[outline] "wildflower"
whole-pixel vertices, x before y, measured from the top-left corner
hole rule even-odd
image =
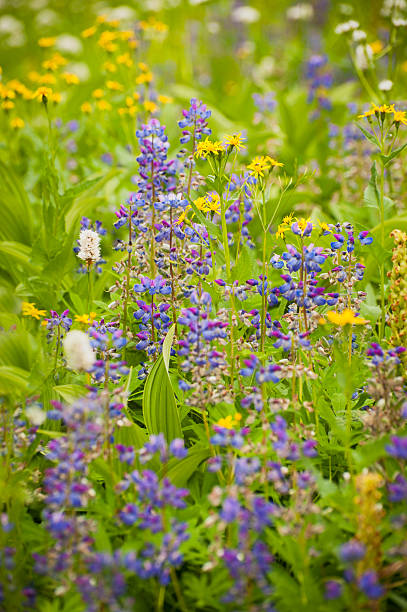
[[[192,135],[195,139],[195,141],[200,141],[203,135],[207,136],[211,134],[211,130],[208,126],[207,119],[211,116],[211,111],[207,109],[207,106],[195,98],[190,99],[190,108],[182,110],[183,119],[178,122],[178,126],[182,129],[182,136],[180,139],[181,144],[184,144],[190,141]]]
[[[92,107],[90,103],[88,102],[84,102],[80,107],[82,112],[86,114],[90,114],[92,111]]]
[[[98,109],[102,111],[109,111],[112,109],[112,105],[108,102],[105,100],[100,100],[96,102]]]
[[[373,53],[373,54],[377,54],[381,52],[383,49],[383,43],[379,40],[377,40],[369,44],[370,47]]]
[[[19,117],[14,117],[16,118],[11,119],[10,124],[11,127],[15,129],[21,129],[23,128],[25,124],[24,120]]]
[[[81,82],[80,81],[77,75],[73,73],[66,72],[61,75],[61,76],[65,81],[68,85],[73,84],[78,84]]]
[[[46,315],[46,311],[44,310],[40,310],[35,307],[35,303],[23,302],[22,303],[22,315],[25,316],[29,316],[38,320]]]
[[[106,82],[106,87],[112,91],[123,91],[123,85],[116,81],[110,80]]]
[[[269,156],[258,156],[253,159],[251,163],[247,166],[248,170],[251,170],[250,175],[259,178],[259,176],[264,177],[264,172],[275,166],[283,166],[283,164],[275,160]]]
[[[158,101],[162,104],[169,104],[173,102],[173,98],[170,96],[168,96],[160,94],[159,96],[158,94]]]
[[[330,580],[325,583],[325,589],[324,598],[327,600],[331,600],[336,599],[340,597],[342,593],[342,584],[335,580]]]
[[[231,147],[235,147],[237,151],[239,151],[243,148],[246,148],[243,144],[244,139],[242,138],[241,133],[236,134],[224,136],[224,142],[227,146]]]
[[[407,125],[407,121],[406,112],[404,111],[394,111],[393,115],[393,119],[394,123],[399,124],[397,123],[402,123],[405,125]]]
[[[94,363],[96,358],[94,351],[92,349],[88,335],[78,330],[72,330],[67,333],[64,339],[63,344],[65,355],[67,360],[67,364],[70,369],[81,371],[88,371]]]
[[[75,315],[75,321],[81,324],[87,325],[91,325],[93,321],[96,317],[96,313],[94,312],[90,312],[88,316],[88,314],[79,315]]]
[[[198,143],[196,153],[195,151],[195,156],[205,160],[210,154],[216,156],[224,151],[221,141],[211,141],[208,136],[205,140]]]
[[[339,556],[343,562],[347,563],[357,561],[359,561],[365,557],[366,552],[366,548],[363,543],[362,543],[354,539],[342,545],[339,551]]]
[[[155,113],[158,109],[158,105],[154,102],[150,100],[145,100],[143,103],[143,105],[146,111],[151,113]]]
[[[360,588],[369,599],[379,599],[384,593],[384,588],[379,584],[376,572],[372,571],[365,571],[359,579],[358,583]]]
[[[96,26],[92,26],[82,31],[81,36],[84,38],[89,38],[93,36],[96,32],[97,31],[97,27]]]
[[[37,99],[45,105],[47,104],[49,98],[51,98],[53,93],[52,89],[44,86],[45,87],[39,87],[33,95],[33,99]]]
[[[92,97],[96,99],[100,99],[104,96],[104,92],[102,89],[98,88],[92,92]]]
[[[402,437],[392,436],[391,440],[391,444],[386,446],[386,451],[392,456],[398,459],[407,460],[407,437]]]
[[[49,48],[55,45],[56,41],[56,37],[43,37],[38,40],[38,45],[42,48]]]
[[[223,428],[230,429],[238,425],[242,418],[242,416],[240,413],[236,413],[232,416],[233,415],[228,415],[227,417],[219,419],[216,425]]]
[[[78,257],[86,262],[88,266],[100,260],[101,255],[100,250],[100,235],[96,232],[89,229],[85,229],[80,232],[79,243],[79,248]]]
[[[369,322],[358,315],[349,309],[346,309],[341,312],[329,311],[326,316],[328,320],[332,323],[341,327],[348,325],[363,325]],[[321,318],[320,323],[324,325],[325,320]]]

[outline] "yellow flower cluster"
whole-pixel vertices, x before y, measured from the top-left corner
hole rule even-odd
[[[375,472],[369,472],[367,470],[356,476],[355,480],[357,495],[354,499],[355,506],[358,513],[358,526],[356,534],[357,540],[364,544],[366,548],[366,555],[357,565],[358,576],[368,569],[379,569],[381,561],[381,536],[378,527],[384,515],[384,511],[380,502],[382,494],[379,489],[385,485],[384,481],[381,475]]]
[[[211,141],[208,136],[204,141],[198,142],[195,156],[204,159],[211,155],[216,156],[225,152],[229,147],[238,151],[245,148],[243,144],[244,140],[240,132],[239,134],[225,135],[222,141]]]
[[[393,115],[393,123],[398,124],[402,123],[407,126],[407,117],[405,111],[400,111],[395,108],[394,104],[390,105],[385,104],[378,106],[374,103],[372,103],[372,108],[360,115],[358,115],[358,118],[365,118],[370,119],[374,115],[378,118],[384,115]]]
[[[391,232],[391,236],[395,243],[392,256],[392,269],[387,274],[390,281],[389,293],[390,313],[388,322],[391,330],[391,336],[390,341],[393,346],[406,346],[407,340],[407,237],[407,233],[397,229]]]
[[[275,167],[281,167],[284,165],[269,156],[256,156],[252,161],[246,168],[251,171],[249,173],[257,179],[264,176],[264,172],[272,169]]]
[[[345,309],[340,312],[333,311],[329,311],[326,315],[327,320],[337,326],[343,327],[347,325],[364,325],[368,323],[368,321],[357,315],[351,309]],[[322,318],[319,320],[320,324],[326,324],[326,319]]]
[[[40,310],[36,308],[35,303],[32,303],[23,301],[22,304],[22,315],[24,316],[28,316],[36,319],[39,320],[46,315],[46,311],[44,310]]]
[[[239,425],[240,422],[243,416],[239,413],[235,413],[232,417],[232,415],[228,415],[227,417],[219,419],[216,425],[223,428],[227,429],[231,429]]]
[[[89,314],[77,315],[75,315],[75,321],[83,325],[88,326],[92,325],[93,321],[96,317],[97,316],[96,312],[90,312]]]
[[[82,113],[89,115],[95,111],[106,112],[116,111],[119,116],[134,116],[141,111],[148,114],[158,113],[159,105],[172,103],[172,97],[162,94],[155,99],[150,99],[150,86],[155,77],[145,62],[136,63],[134,59],[134,50],[139,44],[133,31],[121,29],[119,20],[109,20],[104,14],[97,18],[96,23],[82,32],[82,37],[85,41],[94,38],[95,44],[108,55],[102,63],[105,79],[103,85],[94,91],[91,99],[84,101],[81,106]],[[38,40],[38,44],[43,50],[45,54],[41,62],[41,70],[30,70],[27,75],[27,84],[14,80],[0,82],[0,106],[7,113],[15,113],[18,109],[19,99],[39,101],[45,105],[61,103],[63,92],[69,87],[81,84],[77,74],[65,68],[69,62],[55,48],[57,37],[43,37]],[[166,32],[167,26],[153,18],[139,24],[139,32]],[[9,121],[10,127],[16,130],[24,127],[24,115],[10,117]],[[144,89],[141,95],[138,91],[129,90],[128,83],[134,83]]]
[[[194,200],[194,204],[200,211],[205,212],[213,212],[220,215],[220,199],[219,195],[215,191],[205,195]],[[189,205],[188,205],[178,219],[176,224],[179,224],[185,221],[189,212],[193,208]],[[193,212],[192,217],[195,216]]]

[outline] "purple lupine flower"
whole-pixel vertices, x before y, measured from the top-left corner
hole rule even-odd
[[[190,109],[182,111],[183,119],[178,122],[178,126],[183,130],[180,140],[181,144],[186,144],[191,139],[191,135],[195,135],[195,140],[198,141],[202,139],[202,135],[211,135],[211,129],[207,127],[207,120],[211,115],[211,111],[207,109],[207,106],[193,97],[190,101]]]
[[[337,599],[342,595],[342,584],[335,580],[330,580],[325,583],[325,588],[324,597],[326,600],[330,600]]]
[[[359,587],[363,592],[369,599],[378,599],[383,596],[384,592],[384,588],[380,584],[376,572],[372,571],[365,571],[359,579],[358,583]]]
[[[357,561],[363,559],[366,553],[366,549],[364,545],[360,542],[356,540],[351,540],[341,546],[339,551],[339,555],[342,561],[347,563]]]
[[[387,453],[394,457],[398,459],[407,460],[407,437],[391,436],[391,444],[386,445],[385,449]]]

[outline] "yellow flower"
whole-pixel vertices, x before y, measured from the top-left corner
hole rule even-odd
[[[394,123],[402,123],[405,125],[407,125],[406,111],[395,111],[393,114],[393,119]]]
[[[293,220],[293,213],[290,213],[290,214],[284,217],[283,220],[283,224],[290,225],[292,225],[291,224]]]
[[[145,100],[143,104],[145,110],[151,113],[153,113],[157,111],[158,107],[156,103],[152,101],[148,100]]]
[[[216,425],[223,428],[227,429],[231,429],[236,426],[238,425],[242,418],[242,415],[239,413],[235,413],[235,415],[228,415],[227,417],[219,419]]]
[[[280,224],[276,233],[276,237],[279,238],[285,238],[285,233],[290,230],[290,227],[285,225],[286,224]]]
[[[42,62],[42,67],[47,70],[55,71],[60,67],[65,66],[68,62],[69,61],[65,58],[59,53],[55,53],[51,58]]]
[[[104,92],[102,89],[98,88],[99,89],[95,89],[92,93],[92,97],[93,97],[96,99],[100,99],[104,96]]]
[[[40,87],[35,91],[33,95],[33,99],[36,99],[45,104],[47,103],[48,99],[50,99],[53,93],[51,88],[43,86],[41,87]]]
[[[131,58],[129,53],[127,52],[117,57],[117,63],[125,66],[129,68],[133,65],[134,62],[133,61]]]
[[[145,72],[141,74],[136,78],[136,84],[143,84],[152,82],[153,78],[153,76],[152,72]]]
[[[228,146],[235,147],[239,152],[242,148],[246,148],[243,144],[244,140],[240,133],[237,134],[224,136],[224,143]]]
[[[35,307],[35,303],[31,303],[22,301],[22,315],[25,316],[29,316],[34,318],[38,320],[42,317],[46,315],[46,311],[44,310],[40,310]]]
[[[256,156],[252,161],[247,167],[251,172],[249,173],[257,178],[264,176],[264,172],[276,166],[283,166],[283,164],[277,161],[269,156]]]
[[[54,92],[56,93],[52,93],[50,98],[52,102],[54,102],[56,104],[61,102],[61,94],[58,92]]]
[[[322,222],[318,220],[318,223],[322,231],[323,232],[327,232],[332,233],[330,228],[328,224],[324,222]]]
[[[6,100],[2,102],[2,108],[7,111],[13,109],[15,105],[11,100]]]
[[[123,91],[124,88],[123,85],[116,81],[110,80],[106,82],[106,87],[112,91]]]
[[[97,31],[97,27],[96,26],[92,26],[82,31],[81,36],[84,38],[89,38],[93,36],[96,32]]]
[[[108,72],[113,73],[117,71],[117,67],[113,62],[107,61],[103,63],[103,68]]]
[[[75,321],[82,324],[90,326],[95,318],[97,317],[96,312],[90,312],[88,316],[88,314],[79,315],[75,315]]]
[[[173,102],[173,98],[169,96],[163,95],[159,95],[158,97],[158,101],[162,104],[169,104]]]
[[[43,37],[38,40],[38,45],[43,48],[48,48],[54,46],[56,41],[56,37]]]
[[[67,84],[78,84],[81,82],[80,81],[77,75],[73,73],[70,73],[66,72],[61,75]]]
[[[374,55],[375,54],[376,54],[383,50],[383,43],[379,40],[377,40],[369,44],[370,47]]]
[[[387,114],[396,112],[395,111],[394,104],[389,106],[385,104],[378,107],[375,103],[371,102],[373,108],[360,115],[358,115],[358,118],[368,118],[375,114],[375,115],[379,113],[385,113]]]
[[[140,94],[138,92],[134,92],[133,95],[134,100],[138,101],[140,98]]]
[[[212,142],[208,136],[204,141],[200,141],[197,146],[197,149],[194,156],[204,159],[209,155],[216,155],[224,151],[221,141]]]
[[[326,316],[328,320],[332,323],[341,327],[343,327],[346,325],[363,325],[368,323],[368,321],[362,318],[357,316],[354,312],[348,309],[346,309],[341,312],[329,311]],[[320,319],[320,323],[325,322],[324,319]]]
[[[54,75],[47,73],[49,74],[42,75],[39,77],[38,82],[45,85],[53,85],[56,83],[56,79]]]
[[[83,103],[80,108],[83,113],[90,114],[92,111],[92,107],[90,103],[86,101],[86,102]]]
[[[96,102],[98,109],[102,111],[109,111],[112,109],[112,105],[108,102],[105,100],[100,100]]]
[[[130,40],[134,35],[134,32],[130,30],[124,30],[119,33],[120,39],[126,41],[126,40]]]
[[[16,118],[11,119],[10,124],[11,127],[15,129],[19,129],[23,128],[25,124],[24,120],[19,117],[14,117]]]

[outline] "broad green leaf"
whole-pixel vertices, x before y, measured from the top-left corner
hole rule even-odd
[[[195,446],[189,450],[187,456],[181,460],[175,459],[171,459],[166,469],[162,469],[160,473],[160,477],[167,476],[175,486],[180,487],[185,486],[190,478],[191,478],[201,464],[209,458],[211,449]]]
[[[171,384],[168,372],[168,368],[171,346],[175,330],[174,326],[170,328],[164,341],[162,355],[159,356],[146,380],[143,397],[143,410],[144,420],[149,434],[156,434],[163,433],[168,442],[182,436],[182,431],[181,424],[173,390]]]
[[[75,384],[67,384],[63,385],[58,385],[53,387],[54,391],[55,391],[69,404],[74,403],[78,399],[87,395],[87,390],[84,386]]]
[[[31,205],[28,199],[27,194],[23,186],[11,167],[0,161],[0,202],[1,214],[0,239],[13,242],[22,243],[27,245],[31,244],[32,230],[32,220]]]
[[[0,395],[9,395],[18,394],[18,392],[23,392],[27,388],[28,384],[29,372],[21,368],[13,366],[0,365]]]

